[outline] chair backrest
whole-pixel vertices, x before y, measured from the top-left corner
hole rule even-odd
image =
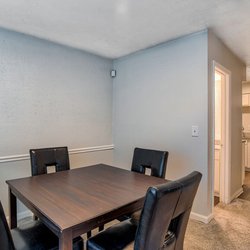
[[[150,168],[151,170],[151,175],[156,177],[165,178],[166,168],[167,164],[168,156],[169,153],[167,151],[163,151],[147,149],[139,148],[135,148],[134,151],[132,163],[131,170],[140,173],[145,174],[146,170],[146,168]]]
[[[32,176],[44,174],[48,173],[47,172],[47,167],[50,166],[55,166],[55,170],[56,172],[60,171],[69,170],[70,168],[69,158],[68,149],[67,147],[56,147],[54,148],[48,148],[34,149],[30,149],[30,156],[31,164]]]
[[[15,249],[12,237],[7,222],[2,205],[0,200],[0,249],[3,250],[15,250]]]
[[[189,218],[193,203],[199,184],[202,177],[202,174],[196,171],[195,171],[190,174],[176,181],[177,182],[182,186],[182,191],[178,202],[170,225],[169,230],[175,234],[176,240],[176,244],[174,249],[183,249],[183,246],[185,234]]]
[[[147,192],[143,209],[141,215],[135,238],[134,249],[139,250],[166,249],[173,249],[178,250],[183,249],[183,242],[186,229],[187,223],[193,202],[201,177],[200,172],[194,172],[189,175],[179,180],[171,182],[154,187],[149,188]]]

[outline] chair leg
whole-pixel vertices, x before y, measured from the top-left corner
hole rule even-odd
[[[87,238],[89,239],[91,237],[92,233],[93,232],[89,231],[87,233]]]
[[[104,225],[100,225],[102,226],[99,226],[99,232],[104,230]]]

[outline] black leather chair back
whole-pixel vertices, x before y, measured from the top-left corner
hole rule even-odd
[[[44,174],[48,173],[47,172],[47,167],[50,166],[55,166],[55,170],[56,172],[60,171],[69,170],[70,168],[69,158],[68,149],[67,147],[57,147],[55,148],[50,148],[34,149],[30,149],[30,156],[31,164],[32,176]]]
[[[109,228],[90,238],[87,242],[87,250],[100,250],[123,249],[127,249],[128,245],[134,240],[134,250],[161,250],[165,249],[170,250],[183,250],[183,242],[188,220],[195,195],[202,176],[199,172],[194,172],[181,179],[154,187],[150,187],[147,192],[144,204],[138,225],[134,223],[132,219],[128,219],[117,224]]]
[[[15,250],[15,249],[12,237],[8,226],[6,218],[4,212],[1,202],[0,203],[0,249],[3,250]]]
[[[164,184],[156,187],[152,187],[148,189],[143,209],[141,215],[135,238],[134,249],[139,250],[144,250],[161,249],[164,244],[165,236],[175,210],[176,205],[180,196],[181,190],[180,184],[175,182]]]
[[[183,246],[185,234],[190,214],[195,196],[202,176],[200,172],[195,171],[190,174],[176,181],[177,182],[182,186],[182,191],[179,200],[177,204],[169,230],[174,233],[176,238],[176,242],[175,249],[183,249]]]
[[[169,153],[167,151],[163,151],[147,149],[139,148],[135,148],[132,162],[131,171],[139,172],[140,173],[145,174],[146,170],[146,168],[150,168],[151,170],[151,175],[156,177],[165,178],[166,168],[167,164],[168,156]]]
[[[136,234],[134,249],[139,250],[166,249],[170,249],[179,250],[183,249],[183,243],[187,224],[194,198],[202,175],[198,172],[194,172],[189,175],[179,180],[169,183],[149,188],[146,197]]]

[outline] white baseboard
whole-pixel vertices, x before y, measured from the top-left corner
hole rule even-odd
[[[33,213],[29,210],[25,210],[27,211],[19,212],[17,215],[17,219],[20,220],[27,217],[33,216]]]
[[[25,211],[17,213],[17,221],[18,221],[27,217],[29,217],[33,216],[33,213],[29,210],[25,210]],[[7,221],[9,222],[10,220],[9,216],[6,216]]]
[[[206,224],[208,224],[213,218],[214,217],[212,213],[210,215],[206,216],[193,212],[191,212],[190,217],[192,219],[202,222]]]
[[[191,212],[190,217],[190,218],[195,220],[200,221],[207,224],[208,223],[212,220],[214,216],[213,216],[212,212],[211,214],[207,216],[203,216],[203,215],[197,213]],[[235,192],[230,198],[231,199],[228,199],[226,204],[228,204],[233,200],[238,197],[243,193],[243,188],[241,188]]]
[[[214,196],[219,197],[220,197],[219,191],[214,191]]]
[[[243,192],[243,188],[242,187],[234,193],[230,198],[230,202],[236,198],[238,198]]]

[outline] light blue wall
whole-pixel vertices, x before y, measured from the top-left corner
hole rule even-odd
[[[30,148],[57,146],[67,146],[71,149],[100,146],[112,144],[112,79],[109,72],[112,67],[112,61],[95,55],[28,36],[0,29],[0,148],[0,157],[7,157],[11,155],[27,154]],[[4,180],[26,176],[30,176],[30,164],[29,160],[13,162],[0,163],[0,197],[7,212],[7,199],[8,191]],[[112,163],[112,151],[70,155],[71,167],[77,167],[100,162]]]
[[[200,171],[203,175],[202,181],[195,201],[193,211],[207,217],[211,212],[207,206],[209,197],[207,197],[208,190],[207,169],[208,169],[207,148],[208,119],[207,58],[207,33],[206,31],[178,39],[119,59],[114,61],[114,67],[117,71],[117,76],[114,80],[113,85],[113,135],[115,148],[114,153],[114,158],[115,164],[125,168],[130,169],[134,146],[167,150],[170,152],[166,177],[170,179],[175,179],[185,175],[194,170]],[[191,129],[192,125],[198,125],[200,137],[191,137]]]
[[[1,125],[0,130],[0,155],[27,153],[29,148],[40,146],[59,145],[66,145],[70,148],[75,148],[108,144],[112,143],[112,129],[111,125],[112,117],[112,80],[109,74],[113,61],[74,49],[52,43],[16,33],[0,30],[0,100]]]

